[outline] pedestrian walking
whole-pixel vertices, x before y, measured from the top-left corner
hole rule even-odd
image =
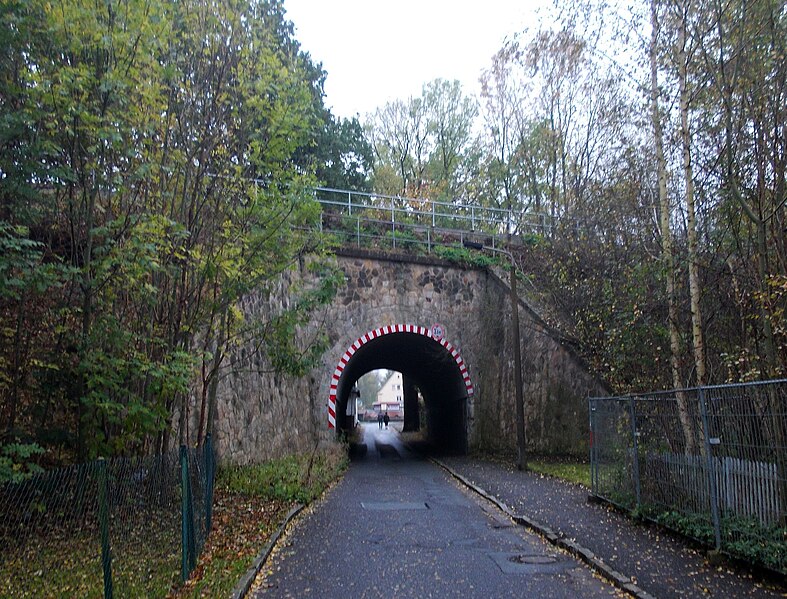
[[[384,423],[386,430],[388,427],[389,421],[390,421],[388,413],[386,411],[383,418]]]
[[[380,429],[384,428],[383,427],[384,418],[382,413],[378,413],[378,428]]]

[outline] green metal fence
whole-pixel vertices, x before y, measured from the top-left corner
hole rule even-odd
[[[21,482],[0,485],[0,596],[21,597],[114,597],[165,596],[171,588],[186,579],[195,565],[211,526],[215,458],[209,437],[202,449],[186,448],[155,456],[104,460],[53,470]]]
[[[591,435],[591,471],[593,495],[633,511],[642,516],[674,529],[716,549],[782,573],[787,573],[787,379],[757,383],[694,388],[668,392],[589,399]]]

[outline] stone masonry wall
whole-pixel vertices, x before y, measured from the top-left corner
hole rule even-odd
[[[492,272],[482,269],[467,269],[437,260],[394,257],[361,252],[332,259],[345,274],[346,282],[332,304],[313,317],[311,326],[300,332],[306,339],[319,327],[328,335],[329,347],[319,364],[306,377],[296,378],[273,373],[263,359],[252,356],[251,348],[244,348],[231,357],[218,390],[218,403],[215,440],[220,459],[236,463],[258,462],[291,453],[308,451],[321,443],[332,443],[336,437],[327,428],[327,403],[331,377],[343,352],[360,336],[378,327],[396,324],[412,324],[427,327],[438,321],[445,326],[447,340],[461,351],[476,391],[469,404],[468,435],[471,448],[515,448],[512,340],[508,287]],[[534,312],[521,303],[520,318],[528,443],[529,451],[584,454],[587,446],[587,395],[601,393],[601,387],[571,351],[560,344]],[[311,275],[302,266],[284,276],[278,289],[268,297],[250,296],[242,302],[241,309],[248,313],[280,309],[290,301],[290,288]]]

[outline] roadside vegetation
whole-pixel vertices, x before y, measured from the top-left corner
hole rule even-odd
[[[560,479],[570,483],[579,484],[589,488],[591,484],[590,477],[590,464],[576,457],[570,456],[538,455],[528,456],[527,463],[529,470],[535,473]],[[475,458],[493,462],[507,466],[514,467],[516,457],[511,451],[483,451],[472,456]]]
[[[227,597],[292,507],[299,503],[307,504],[315,500],[336,480],[342,475],[348,464],[346,448],[338,447],[330,450],[289,457],[257,465],[229,467],[218,470],[215,492],[213,528],[194,572],[186,583],[170,594],[170,598],[213,597]]]
[[[200,446],[215,424],[217,386],[234,351],[254,346],[252,359],[264,369],[301,377],[320,357],[326,341],[322,335],[300,335],[301,325],[330,300],[341,278],[320,261],[327,248],[318,230],[320,209],[310,189],[318,183],[339,188],[366,189],[363,174],[372,155],[357,119],[335,118],[323,103],[324,72],[300,48],[280,0],[240,3],[161,0],[100,5],[77,0],[53,9],[48,1],[11,1],[0,7],[0,37],[4,51],[0,64],[0,236],[0,482],[16,480],[34,470],[110,457],[160,453],[180,443]],[[288,302],[254,316],[241,314],[237,303],[252,292],[264,296],[275,291],[283,273],[307,255],[322,285],[315,288],[288,287]],[[195,415],[186,440],[185,414]]]
[[[298,503],[308,504],[320,496],[343,472],[347,465],[346,448],[337,448],[274,460],[257,465],[223,468],[217,471],[212,528],[196,567],[185,585],[180,582],[181,549],[179,513],[164,514],[170,522],[152,521],[150,513],[141,512],[132,525],[124,529],[123,538],[112,539],[118,550],[113,553],[113,584],[116,597],[227,597],[291,508]],[[50,534],[46,532],[31,538],[20,547],[6,547],[0,557],[0,597],[103,597],[103,587],[98,536],[92,531],[81,529],[72,534]]]
[[[590,473],[590,465],[586,462],[567,460],[557,458],[543,457],[539,457],[528,461],[528,466],[533,472],[558,478],[573,483],[582,485],[589,488],[591,486]]]

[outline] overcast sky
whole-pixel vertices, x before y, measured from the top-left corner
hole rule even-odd
[[[328,74],[325,87],[327,104],[336,116],[349,117],[367,114],[390,100],[419,95],[423,84],[436,78],[461,80],[465,93],[479,95],[478,79],[482,70],[489,67],[492,55],[502,46],[504,39],[528,27],[536,27],[536,8],[550,4],[546,0],[284,0],[287,18],[295,24],[295,37],[316,63],[321,63]]]

